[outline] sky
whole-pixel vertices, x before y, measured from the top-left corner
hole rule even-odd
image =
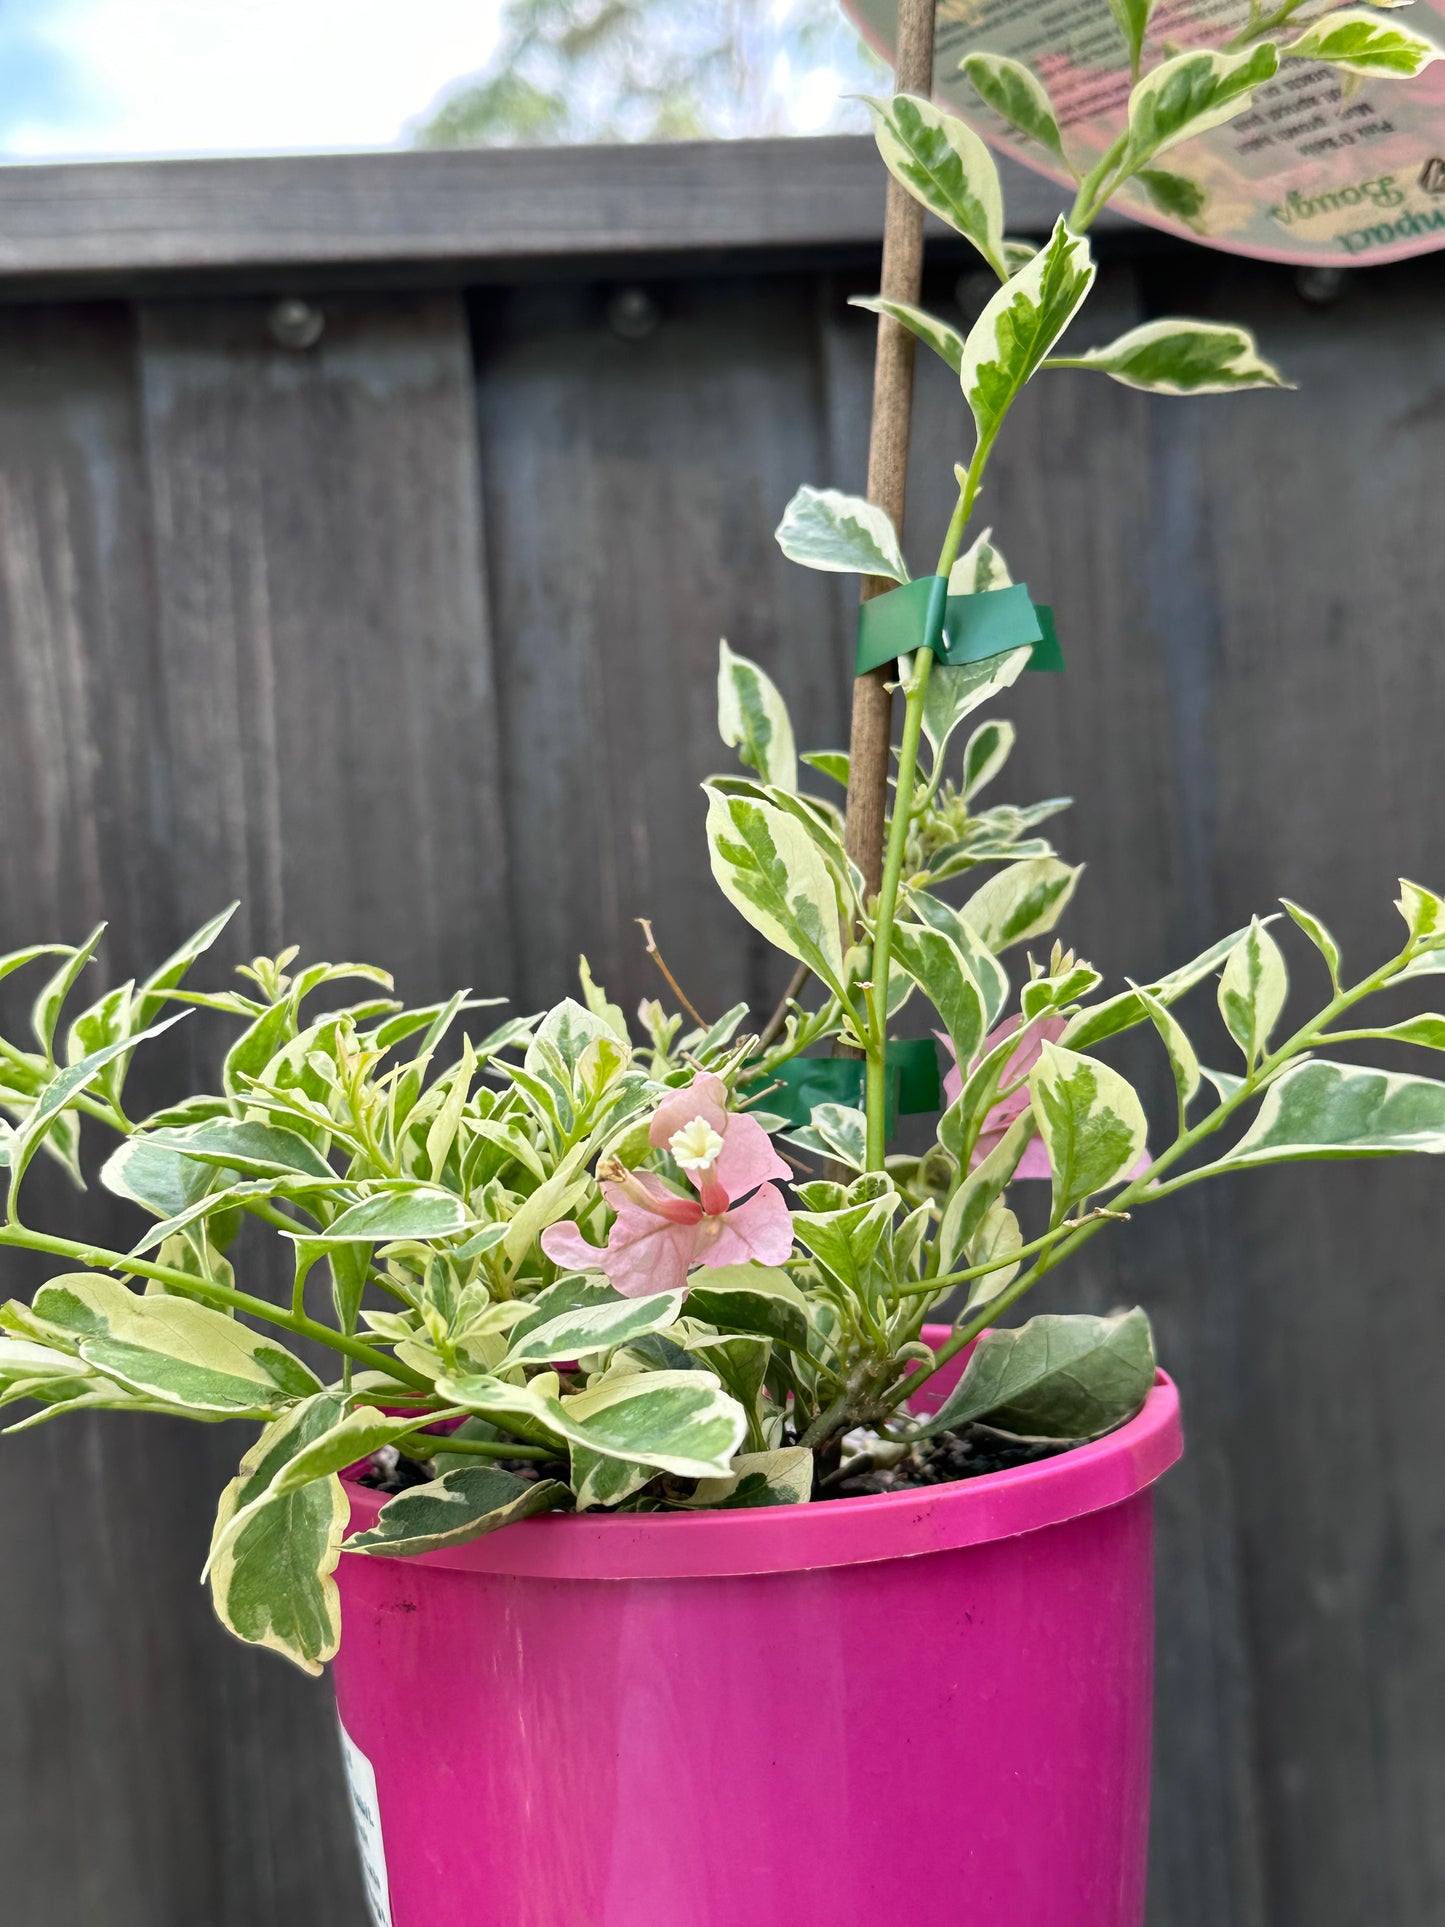
[[[380,146],[395,144],[451,81],[484,66],[495,44],[500,0],[0,0],[0,159],[12,161]]]
[[[398,144],[453,82],[484,67],[496,45],[502,0],[0,0],[0,161],[13,162],[374,147]],[[822,124],[838,98],[837,76],[824,69],[791,80],[792,121],[800,133]]]

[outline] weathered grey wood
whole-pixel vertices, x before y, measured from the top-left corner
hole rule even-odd
[[[620,1002],[663,994],[631,920],[651,914],[668,960],[707,1011],[743,994],[765,1009],[787,973],[722,904],[706,871],[697,780],[726,761],[713,729],[716,637],[765,662],[814,746],[843,740],[851,585],[786,567],[769,534],[798,481],[862,486],[872,325],[845,304],[867,281],[883,196],[858,143],[799,148],[798,199],[762,147],[6,172],[0,210],[18,278],[75,269],[86,296],[143,267],[186,287],[193,269],[427,261],[451,289],[406,295],[375,265],[370,288],[321,301],[326,331],[310,352],[277,347],[261,299],[95,300],[0,313],[0,945],[113,920],[98,985],[146,963],[233,892],[246,903],[210,974],[279,941],[389,962],[417,998],[465,981],[537,1006],[571,988],[579,949]],[[1445,382],[1436,262],[1358,278],[1334,309],[1301,304],[1286,274],[1128,237],[1113,232],[1091,324],[1100,337],[1169,308],[1250,320],[1302,392],[1171,404],[1071,373],[1028,397],[991,470],[984,509],[1018,574],[1057,605],[1070,676],[1029,678],[1008,701],[1021,741],[998,795],[1076,794],[1060,845],[1091,859],[1068,935],[1115,977],[1174,964],[1284,889],[1325,914],[1361,967],[1394,936],[1394,869],[1441,882],[1437,747],[1445,670],[1435,644],[1445,575],[1435,483]],[[1152,1914],[1162,1927],[1435,1927],[1445,1912],[1445,1523],[1437,1175],[1378,1162],[1202,1187],[1100,1239],[1053,1303],[1147,1302],[1186,1397],[1190,1455],[1160,1490],[1160,1718]],[[3,1442],[0,1475],[10,1528],[0,1606],[0,1860],[13,1913],[61,1927],[351,1927],[360,1917],[324,1691],[220,1636],[196,1581],[215,1493],[241,1442],[228,1431],[93,1419]],[[909,487],[909,553],[931,562],[968,432],[955,382],[925,361]],[[624,339],[596,263],[660,257],[652,332]],[[105,197],[130,195],[136,223],[173,208],[143,261],[121,220],[104,253]],[[145,1086],[158,1099],[211,1056],[201,1023]],[[947,312],[959,264],[938,254],[924,300]],[[1167,1079],[1144,1039],[1130,1058],[1162,1110]],[[1230,1061],[1204,995],[1196,999],[1207,1059]],[[49,1213],[73,1210],[61,1182],[37,1172]],[[94,1196],[75,1219],[102,1231],[119,1220]],[[548,279],[504,265],[557,252]],[[0,1291],[33,1274],[6,1260]]]
[[[691,999],[711,1017],[737,999],[773,996],[773,956],[739,920],[720,915],[706,856],[699,779],[732,761],[715,734],[718,637],[776,672],[823,745],[842,741],[847,691],[842,643],[828,617],[836,586],[784,563],[770,535],[797,480],[822,462],[814,378],[814,290],[805,280],[726,280],[659,288],[656,330],[639,341],[617,336],[591,289],[535,289],[478,298],[478,386],[494,632],[507,640],[500,659],[500,720],[509,799],[520,998],[534,1008],[575,989],[578,949],[629,1011],[643,995],[673,1000],[644,951],[636,917],[652,917],[658,942]]]
[[[862,136],[572,149],[418,151],[264,158],[9,167],[0,186],[0,292],[18,290],[29,278],[119,276],[146,271],[262,269],[528,260],[722,250],[876,245],[881,233],[884,192],[872,142]],[[1003,164],[1013,232],[1045,231],[1065,204],[1062,190],[1013,163]]]

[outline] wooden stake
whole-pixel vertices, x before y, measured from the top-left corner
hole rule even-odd
[[[891,663],[854,681],[845,834],[846,852],[864,875],[866,894],[875,896],[881,885],[890,763],[892,696],[886,686],[896,673]],[[914,370],[914,336],[883,314],[878,319],[867,488],[868,500],[885,509],[901,533],[904,519]],[[923,251],[923,207],[890,175],[887,192],[880,292],[889,299],[916,304],[920,298]],[[935,0],[900,0],[894,90],[931,97],[934,57]],[[861,597],[865,601],[896,586],[884,577],[865,577]],[[836,1053],[859,1056],[839,1044]]]

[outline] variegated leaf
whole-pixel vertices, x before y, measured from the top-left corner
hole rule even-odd
[[[850,297],[849,305],[880,315],[887,315],[906,329],[938,355],[956,374],[960,372],[966,340],[962,333],[948,322],[914,305],[880,297]]]
[[[724,794],[715,787],[704,785],[708,795],[707,833],[713,874],[724,895],[753,927],[783,952],[807,964],[819,978],[846,1000],[837,898],[834,882],[824,859],[807,830],[780,809],[750,797]]]
[[[1291,388],[1276,368],[1261,357],[1251,332],[1235,325],[1191,320],[1164,319],[1139,325],[1110,344],[1075,357],[1052,357],[1047,366],[1098,370],[1129,388],[1169,395],[1209,394],[1256,388]]]
[[[1011,586],[1012,578],[1002,555],[992,543],[992,527],[983,530],[954,564],[949,577],[949,595],[981,593]]]
[[[1060,1042],[1080,1051],[1145,1021],[1146,1012],[1137,991],[1127,990],[1082,1011],[1072,1018]],[[1160,1002],[1168,1007],[1221,966],[1248,933],[1239,929],[1216,942],[1197,957],[1144,987]]]
[[[498,1369],[506,1370],[516,1366],[573,1360],[588,1353],[611,1350],[646,1332],[663,1330],[675,1323],[683,1310],[685,1291],[660,1292],[641,1298],[622,1298],[568,1310],[539,1324],[530,1324],[513,1341]]]
[[[814,1477],[814,1461],[811,1449],[794,1446],[768,1451],[739,1454],[733,1459],[727,1475],[698,1481],[693,1500],[697,1505],[714,1509],[726,1509],[768,1505],[808,1503],[811,1499]]]
[[[189,1014],[184,1012],[153,1025],[150,1029],[112,1043],[56,1073],[9,1136],[7,1160],[10,1167],[10,1210],[14,1213],[18,1188],[27,1166],[56,1117],[99,1078],[107,1065],[140,1043],[159,1035]]]
[[[938,1013],[951,1042],[958,1062],[966,1066],[977,1052],[985,1034],[987,1015],[984,993],[961,951],[948,935],[928,925],[900,922],[894,926],[892,952],[899,966],[919,985]]]
[[[1226,1025],[1251,1067],[1262,1055],[1282,1011],[1289,986],[1283,954],[1257,917],[1226,961],[1219,983],[1218,1004]]]
[[[1031,69],[1018,61],[996,53],[976,52],[965,56],[959,67],[989,108],[1019,133],[1039,144],[1059,161],[1068,166],[1059,126],[1047,91]]]
[[[1071,898],[1083,866],[1070,866],[1053,857],[1035,857],[1011,864],[991,878],[962,907],[961,915],[988,949],[997,953],[1010,945],[1043,935],[1053,928]]]
[[[720,644],[718,683],[718,728],[724,744],[737,749],[740,760],[767,782],[790,792],[797,789],[797,766],[794,736],[787,708],[773,681],[754,663],[731,650],[725,639]]]
[[[1230,120],[1249,107],[1253,89],[1274,76],[1279,58],[1273,45],[1265,41],[1242,53],[1197,49],[1166,59],[1135,85],[1129,100],[1127,142],[1122,164],[1127,172],[1134,173],[1171,147]]]
[[[1206,1169],[1214,1173],[1300,1158],[1338,1158],[1418,1153],[1445,1154],[1445,1082],[1316,1059],[1292,1066],[1269,1086],[1257,1115],[1236,1146]]]
[[[903,584],[910,580],[895,528],[885,511],[860,497],[804,485],[792,498],[774,535],[787,558],[816,570],[881,576]]]
[[[1282,57],[1326,62],[1354,75],[1387,78],[1411,78],[1445,55],[1445,51],[1424,35],[1379,19],[1375,13],[1359,9],[1344,9],[1327,14],[1310,23],[1299,38],[1280,49]]]
[[[1070,1207],[1125,1178],[1144,1151],[1147,1125],[1142,1106],[1132,1086],[1117,1072],[1098,1061],[1045,1041],[1029,1082],[1034,1117],[1047,1150],[1053,1178],[1054,1215],[1057,1220]]]
[[[1301,906],[1286,898],[1280,898],[1281,902],[1287,913],[1320,953],[1326,963],[1332,986],[1337,992],[1340,987],[1341,951],[1335,938],[1317,917]]]
[[[350,1508],[339,1478],[329,1477],[261,1505],[233,1532],[235,1516],[267,1492],[290,1459],[331,1428],[342,1411],[341,1399],[325,1392],[304,1402],[269,1427],[243,1459],[237,1477],[225,1488],[218,1512],[207,1569],[214,1606],[223,1624],[241,1640],[278,1651],[315,1676],[335,1653],[340,1641],[340,1604],[334,1573]]]
[[[1165,1045],[1176,1087],[1181,1125],[1188,1105],[1199,1089],[1202,1075],[1198,1059],[1188,1035],[1166,1006],[1147,989],[1135,986],[1137,995]]]
[[[724,1391],[710,1372],[663,1370],[607,1379],[560,1402],[567,1437],[602,1455],[648,1465],[684,1477],[723,1476],[746,1433],[746,1419],[741,1406]]]
[[[52,1279],[35,1295],[34,1315],[77,1342],[80,1356],[101,1372],[140,1393],[201,1415],[267,1417],[321,1389],[311,1370],[266,1334],[248,1328],[227,1314],[185,1298],[166,1294],[140,1295],[103,1274],[79,1273]]]
[[[1024,646],[987,660],[958,666],[939,664],[934,666],[924,695],[923,730],[933,750],[935,765],[943,757],[953,733],[969,714],[1002,690],[1013,684],[1028,666],[1032,650]]]
[[[436,1480],[403,1491],[384,1504],[374,1526],[344,1541],[344,1552],[392,1557],[407,1557],[464,1544],[518,1520],[559,1508],[567,1499],[567,1488],[555,1480],[528,1481],[498,1468],[469,1466],[450,1470]]]
[[[1070,232],[1061,216],[1047,245],[992,296],[968,335],[959,380],[975,421],[980,448],[991,445],[1012,402],[1061,337],[1091,287],[1095,272],[1087,240]]]
[[[966,123],[917,95],[899,94],[888,100],[869,100],[879,154],[895,178],[933,214],[970,240],[1002,279],[1008,274],[1003,252],[1003,202],[996,164],[983,141]]]

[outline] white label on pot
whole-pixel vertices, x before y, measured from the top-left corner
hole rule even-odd
[[[344,1727],[340,1727],[341,1749],[361,1862],[364,1886],[373,1927],[393,1927],[386,1865],[380,1820],[375,1771],[370,1761],[353,1742]]]

